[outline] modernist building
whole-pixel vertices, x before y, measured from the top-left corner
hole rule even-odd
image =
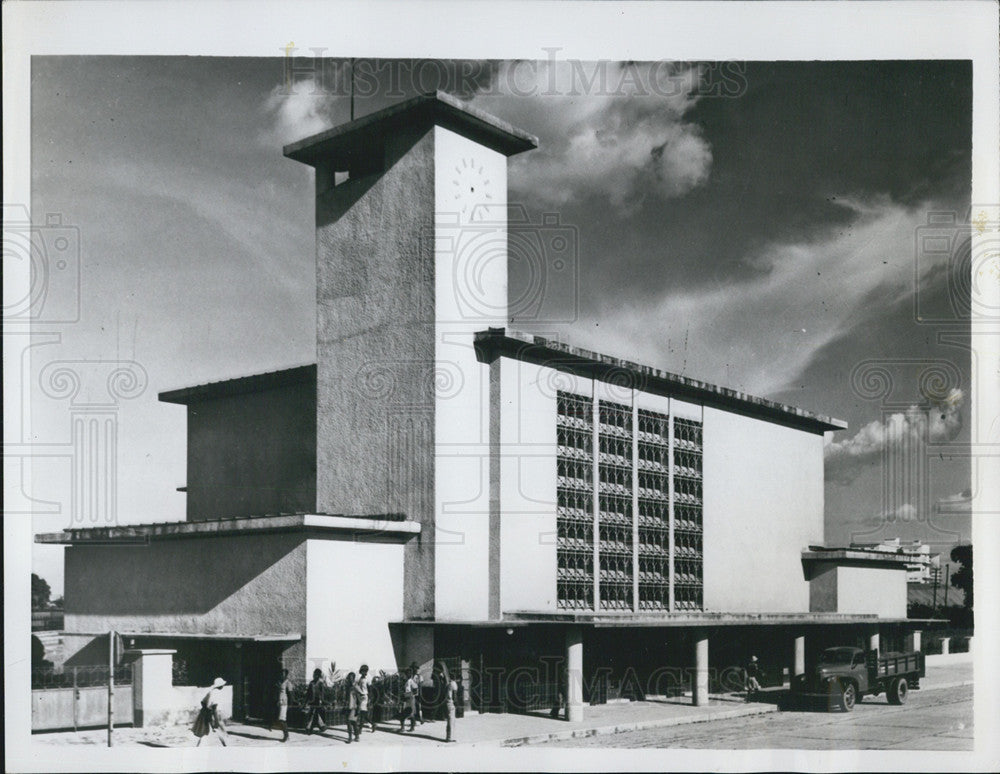
[[[710,682],[725,683],[723,669],[757,653],[772,677],[801,671],[810,652],[827,644],[897,643],[906,631],[906,557],[864,549],[824,549],[823,433],[847,427],[834,419],[634,363],[507,330],[507,157],[537,147],[535,138],[440,92],[411,100],[285,147],[285,156],[316,170],[317,364],[161,393],[160,400],[186,406],[188,434],[187,522],[68,531],[37,539],[66,545],[66,628],[75,660],[103,657],[102,635],[113,628],[140,646],[176,648],[190,663],[249,686],[243,712],[256,713],[263,685],[280,658],[301,678],[323,660],[354,668],[363,660],[379,668],[446,658],[467,677],[472,707],[518,706],[511,671],[553,687],[569,667],[568,712],[577,718],[585,701],[692,688],[696,704],[706,700]],[[559,251],[558,222],[544,221],[533,236]]]

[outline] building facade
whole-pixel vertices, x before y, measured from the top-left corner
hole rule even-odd
[[[825,645],[900,641],[906,632],[906,561],[881,551],[824,549],[823,433],[847,427],[836,420],[675,374],[507,329],[507,243],[517,238],[558,252],[563,226],[553,219],[527,228],[508,222],[507,157],[536,147],[535,138],[440,92],[402,103],[286,147],[285,156],[313,168],[316,194],[317,363],[162,393],[161,401],[186,406],[188,435],[187,522],[85,530],[40,536],[39,541],[66,544],[66,629],[80,661],[114,628],[141,646],[170,647],[249,686],[240,711],[252,716],[276,665],[286,663],[301,677],[329,660],[354,669],[362,661],[385,669],[442,658],[464,676],[468,704],[486,710],[565,700],[569,717],[579,717],[584,702],[692,689],[695,703],[705,702],[710,685],[726,687],[726,670],[755,653],[779,676],[801,670],[810,652]],[[511,674],[527,675],[528,694],[511,685]]]

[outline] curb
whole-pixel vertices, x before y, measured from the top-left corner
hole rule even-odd
[[[937,684],[933,684],[928,686],[921,686],[919,690],[926,691],[931,690],[955,688],[962,687],[971,686],[975,685],[973,680],[958,680],[960,681],[955,681]]]
[[[604,735],[705,722],[772,713],[779,711],[775,705],[761,705],[756,707],[736,708],[698,716],[683,716],[631,722],[599,727],[581,728],[533,735],[472,743],[468,746],[486,745],[518,746]]]

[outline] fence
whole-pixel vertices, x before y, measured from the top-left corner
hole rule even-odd
[[[54,630],[59,630],[63,628],[64,624],[64,612],[61,610],[49,610],[45,611],[32,611],[31,616],[31,632]]]
[[[107,707],[108,668],[100,666],[74,667],[62,670],[34,668],[31,675],[32,690],[31,705],[32,731],[93,727],[107,725]],[[115,681],[112,718],[116,725],[133,725],[132,665],[125,665],[115,669],[114,677]]]
[[[938,655],[943,652],[942,641],[947,638],[949,642],[949,653],[967,653],[969,649],[969,642],[975,631],[971,629],[940,629],[942,630],[924,631],[921,641],[922,651],[927,655]]]

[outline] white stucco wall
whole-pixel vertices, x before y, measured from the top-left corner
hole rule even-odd
[[[808,612],[810,607],[809,587],[801,562],[801,551],[810,544],[822,543],[824,536],[824,506],[823,437],[706,406],[703,427],[704,525],[704,603],[706,612]]]
[[[837,612],[842,613],[876,614],[882,617],[892,617],[905,618],[907,614],[907,587],[905,567],[892,568],[849,566],[836,567],[837,577]]]
[[[324,668],[332,660],[336,661],[338,669],[355,671],[364,662],[374,669],[396,670],[396,664],[389,625],[403,619],[403,545],[394,543],[367,543],[331,540],[309,539],[307,543],[306,566],[306,675],[296,677],[307,678],[314,668]]]
[[[592,396],[593,382],[538,365],[502,357],[500,398],[501,418],[500,510],[501,514],[500,550],[500,607],[502,612],[521,611],[555,611],[557,599],[557,497],[556,490],[557,468],[557,391],[564,390],[588,397]]]
[[[439,620],[484,620],[489,613],[489,366],[477,361],[473,345],[475,331],[505,325],[507,300],[506,157],[442,127],[434,127],[435,167],[435,307],[434,311],[436,378],[435,401],[435,617]]]

